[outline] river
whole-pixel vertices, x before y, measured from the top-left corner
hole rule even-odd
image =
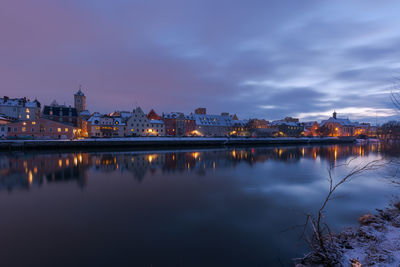
[[[0,262],[2,266],[243,266],[291,266],[291,259],[302,255],[309,250],[300,237],[306,213],[315,212],[328,191],[327,170],[330,163],[341,164],[354,157],[350,167],[383,157],[389,160],[397,156],[397,150],[383,145],[328,145],[324,146],[291,146],[206,149],[171,151],[138,151],[62,153],[58,152],[0,153]],[[359,215],[387,206],[400,189],[389,182],[394,171],[391,165],[376,171],[363,173],[339,189],[334,200],[328,204],[326,218],[333,231],[340,231],[344,227],[357,225],[357,219]],[[333,170],[334,177],[339,178],[349,170],[344,167]]]

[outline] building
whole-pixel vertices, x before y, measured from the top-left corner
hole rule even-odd
[[[308,137],[312,137],[319,136],[319,125],[317,121],[308,121],[310,122],[305,122],[303,123],[304,127],[304,135]]]
[[[8,124],[13,121],[5,117],[1,116],[0,117],[0,139],[3,139],[7,137],[8,129],[7,124]]]
[[[165,134],[169,136],[193,136],[197,135],[196,130],[196,123],[193,114],[189,115],[184,115],[183,113],[179,112],[171,112],[173,113],[163,114],[162,119],[164,121],[165,127]]]
[[[76,127],[80,126],[78,122],[79,122],[78,117],[78,112],[76,108],[70,106],[68,107],[64,105],[60,105],[55,101],[53,101],[51,105],[45,105],[43,111],[42,117],[51,120],[63,123],[69,124],[75,127]]]
[[[151,109],[151,111],[147,114],[147,118],[150,120],[161,120],[161,117],[153,110],[155,109]]]
[[[352,136],[356,135],[356,129],[359,124],[354,122],[352,122],[348,119],[345,119],[337,118],[337,113],[333,111],[332,117],[331,117],[327,120],[322,121],[320,125],[320,131],[322,135],[329,136]]]
[[[18,98],[12,99],[6,96],[2,97],[4,98],[0,98],[0,113],[6,117],[16,120],[34,120],[38,118],[40,114],[41,104],[37,100],[31,101],[26,98]]]
[[[267,121],[264,119],[250,119],[248,122],[248,128],[252,130],[257,129],[264,129],[268,128],[268,121]]]
[[[165,131],[164,122],[161,120],[150,120],[140,107],[133,110],[131,117],[127,119],[126,123],[127,125],[125,133],[126,136],[165,136]]]
[[[125,120],[121,117],[106,115],[98,113],[94,113],[87,121],[88,135],[90,137],[96,137],[100,138],[107,137],[109,138],[114,137],[124,137],[126,132],[126,125]]]
[[[230,135],[233,136],[250,136],[251,134],[251,132],[249,128],[249,122],[245,120],[236,120],[232,118],[232,123]]]
[[[278,136],[292,136],[296,137],[302,135],[304,130],[304,126],[300,123],[299,124],[298,119],[296,119],[289,117],[284,118],[286,119],[274,121],[269,124],[269,128],[274,128],[278,131]]]
[[[31,121],[22,121],[12,122],[7,125],[8,129],[8,138],[18,138],[41,139],[71,139],[75,138],[78,131],[78,129],[72,125],[54,121],[43,118],[39,118]]]
[[[199,135],[206,136],[227,136],[231,134],[233,123],[232,117],[227,113],[223,113],[223,115],[209,115],[200,113],[196,113],[192,116],[194,116],[196,123],[196,131]]]
[[[74,106],[78,113],[79,115],[82,111],[86,110],[86,97],[81,90],[81,87],[80,87],[77,93],[74,94]]]
[[[195,109],[195,114],[204,115],[206,115],[206,108],[199,108]]]

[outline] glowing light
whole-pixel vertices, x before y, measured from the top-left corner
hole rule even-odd
[[[77,166],[78,165],[78,161],[77,157],[74,157],[74,165]]]
[[[198,158],[199,154],[198,152],[194,152],[193,154],[192,152],[192,156],[196,159]]]
[[[79,162],[82,163],[83,161],[81,153],[79,156]]]
[[[236,157],[236,151],[234,149],[232,152],[232,156],[235,157]]]
[[[37,174],[38,170],[37,167],[34,167],[34,174]]]
[[[59,159],[58,164],[60,168],[61,168],[63,164],[62,165],[62,161],[63,160]]]
[[[29,171],[28,178],[30,186],[33,182],[33,175],[31,171]]]
[[[68,168],[69,164],[69,159],[66,159],[66,165]]]

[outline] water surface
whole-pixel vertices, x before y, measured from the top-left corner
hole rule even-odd
[[[64,153],[0,153],[0,261],[3,266],[244,266],[291,266],[291,259],[302,255],[307,249],[304,243],[298,240],[302,229],[294,226],[304,224],[305,214],[317,210],[327,191],[327,168],[330,162],[342,163],[355,156],[359,157],[351,164],[358,164],[383,157],[390,158],[397,155],[397,150],[390,154],[383,145],[362,146],[350,145],[304,146],[171,151]],[[386,206],[399,189],[386,181],[386,176],[391,170],[387,167],[377,172],[364,173],[340,189],[335,200],[328,205],[327,221],[335,231],[356,224],[359,215]],[[334,171],[335,178],[345,174],[346,170],[342,168]]]

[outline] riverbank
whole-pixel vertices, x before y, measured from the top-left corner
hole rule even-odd
[[[18,150],[34,150],[67,149],[121,148],[171,148],[194,147],[209,147],[244,146],[256,146],[296,144],[336,144],[351,143],[355,142],[355,138],[337,138],[333,137],[315,138],[227,138],[185,137],[181,138],[171,137],[133,137],[131,138],[89,139],[73,140],[4,140],[0,141],[0,150],[5,150],[9,151]]]
[[[327,239],[329,251],[327,252],[336,263],[332,266],[350,266],[354,267],[371,266],[400,266],[400,201],[392,206],[383,210],[377,210],[377,214],[368,214],[364,215],[359,218],[359,227],[346,229],[342,232]],[[296,267],[325,266],[319,263],[319,256],[315,253],[311,253],[304,258],[301,263],[297,264]]]

